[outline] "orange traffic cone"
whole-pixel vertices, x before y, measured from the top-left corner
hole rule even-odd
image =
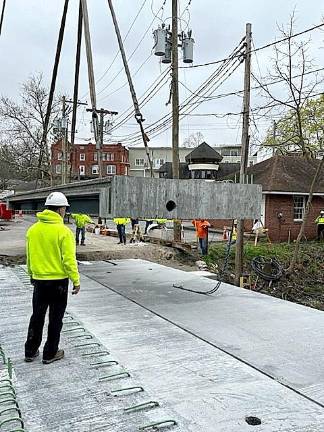
[[[226,227],[224,225],[223,234],[223,240],[228,240],[227,231]]]

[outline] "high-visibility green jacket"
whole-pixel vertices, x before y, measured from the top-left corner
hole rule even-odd
[[[87,215],[85,214],[71,214],[71,216],[75,221],[76,226],[79,228],[83,228],[88,223],[93,223],[92,219]]]
[[[125,225],[129,223],[130,223],[130,218],[114,218],[113,221],[115,224],[120,225]]]
[[[324,224],[324,216],[318,216],[315,221],[315,223],[319,225],[320,224]]]
[[[50,210],[46,210],[36,214],[38,221],[28,229],[26,236],[27,268],[29,274],[33,279],[40,280],[52,280],[69,278],[76,287],[80,284],[80,278],[77,265],[75,240],[71,230],[64,225],[62,217],[57,213]]]

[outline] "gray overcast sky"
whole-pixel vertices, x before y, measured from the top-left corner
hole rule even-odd
[[[188,20],[195,40],[194,60],[196,64],[221,59],[227,56],[245,34],[245,22],[251,22],[255,46],[260,46],[279,38],[277,24],[286,24],[292,11],[296,10],[296,32],[319,24],[324,17],[324,1],[318,0],[192,0],[189,9],[190,15],[184,12],[182,24],[184,29]],[[0,39],[0,93],[15,99],[19,97],[20,85],[32,74],[41,71],[49,84],[63,5],[63,0],[8,0],[2,35]],[[119,55],[105,76],[98,80],[110,65],[118,49],[107,0],[88,0],[98,98],[98,106],[122,112],[132,104],[127,85],[116,91],[127,82]],[[126,52],[130,55],[148,28],[147,34],[130,61],[130,69],[134,73],[151,53],[153,45],[152,30],[158,26],[159,18],[149,27],[154,16],[152,10],[156,11],[162,6],[163,0],[115,0],[114,4],[122,35],[125,35],[142,4],[145,4],[125,43]],[[181,122],[180,143],[192,132],[202,131],[206,141],[212,145],[240,143],[240,118],[236,116],[219,119],[212,117],[188,117]],[[65,38],[57,84],[57,92],[72,95],[73,87],[76,29],[78,10],[78,0],[70,0]],[[134,78],[137,95],[141,95],[167,66],[159,64],[159,58],[152,55]],[[169,94],[169,84],[165,86],[142,110],[148,125],[171,111],[166,105]],[[216,113],[237,112],[241,110],[242,99],[237,96],[202,103],[195,113]],[[193,91],[215,70],[215,66],[180,70],[180,80]],[[315,67],[324,67],[324,33],[318,30],[306,35],[311,38],[310,54],[315,60]],[[239,90],[243,88],[243,67],[241,66],[217,91],[217,93]],[[253,54],[252,65],[254,72],[265,74],[274,50],[266,49],[258,53],[258,65]],[[79,139],[91,137],[88,114],[80,107],[78,129]],[[80,95],[89,102],[87,91],[87,73],[83,46],[83,58],[81,70]],[[112,139],[137,131],[135,121],[131,118],[125,126],[115,131]],[[171,145],[171,129],[151,140],[151,145]],[[164,11],[163,20],[171,15],[171,0],[167,0]],[[265,103],[257,94],[252,94],[252,107]],[[257,125],[261,135],[270,121],[260,120]],[[180,84],[181,100],[191,94]],[[189,0],[180,0],[180,14],[188,4]]]

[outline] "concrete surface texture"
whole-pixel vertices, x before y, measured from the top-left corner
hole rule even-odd
[[[151,218],[186,219],[204,218],[211,219],[230,219],[243,218],[248,219],[259,218],[261,214],[261,207],[262,189],[261,185],[212,182],[201,180],[195,180],[159,179],[139,177],[116,176],[112,179],[111,194],[111,199],[101,199],[100,216],[107,217],[111,214],[116,216],[129,215],[130,217]]]
[[[323,323],[323,313],[318,311],[225,285],[213,296],[204,296],[174,289],[172,283],[181,284],[187,288],[209,289],[215,283],[205,278],[139,260],[123,260],[119,261],[79,264],[82,275],[80,295],[70,298],[61,346],[66,350],[66,359],[46,367],[39,362],[25,364],[22,359],[24,342],[31,305],[31,289],[28,278],[21,269],[0,268],[0,343],[14,361],[17,392],[28,432],[53,431],[135,431],[145,424],[165,419],[174,419],[178,424],[170,429],[179,432],[247,432],[253,430],[261,432],[321,432],[324,424],[323,383],[320,360],[323,356],[319,330]],[[158,401],[159,407],[126,414],[123,409],[148,401]],[[144,392],[114,397],[110,391],[131,386],[143,386]],[[99,379],[126,370],[131,376],[110,381]],[[246,421],[246,416],[255,416],[262,420],[259,426],[251,426]],[[117,361],[118,365],[93,365],[99,361]],[[99,345],[76,347],[88,342],[88,335],[94,337],[89,341]],[[108,350],[110,354],[97,355],[93,353]]]

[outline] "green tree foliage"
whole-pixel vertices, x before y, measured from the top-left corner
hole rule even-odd
[[[293,152],[298,152],[305,156],[313,158],[317,156],[319,151],[324,151],[324,94],[319,97],[307,100],[304,105],[300,110],[300,115],[303,134],[303,142],[301,142],[297,114],[295,110],[290,110],[276,123],[274,127],[269,128],[263,146],[267,148],[272,148],[278,154],[287,154]]]

